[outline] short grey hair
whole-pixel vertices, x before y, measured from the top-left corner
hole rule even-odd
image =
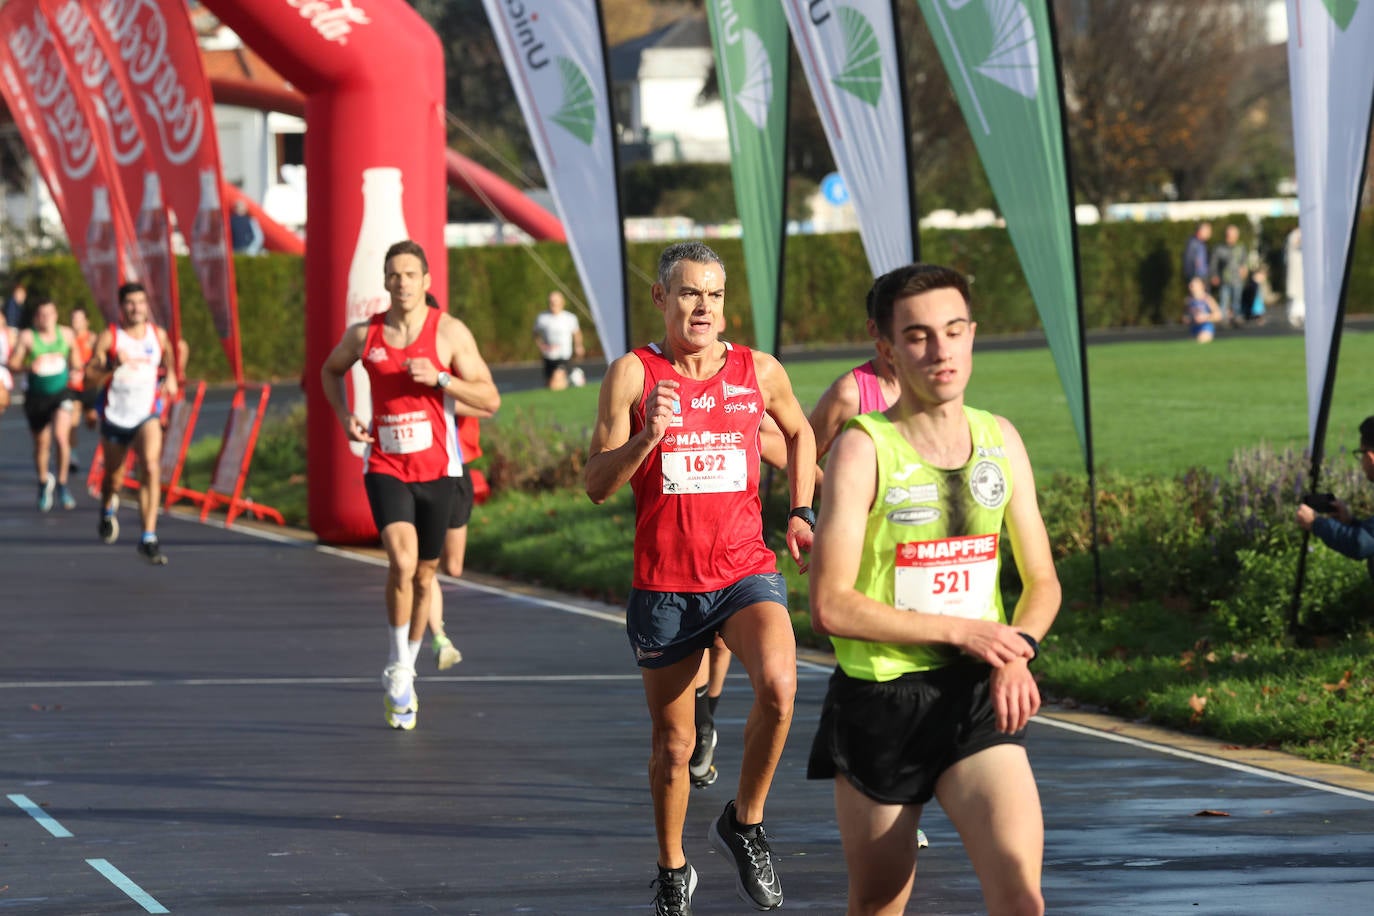
[[[722,260],[716,252],[702,242],[696,241],[676,243],[665,248],[661,254],[658,262],[657,281],[664,289],[669,288],[672,273],[679,263],[686,261],[701,264],[715,264],[720,267],[723,280],[725,275],[725,268]]]

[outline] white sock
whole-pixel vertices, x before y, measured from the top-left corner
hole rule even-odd
[[[410,664],[412,668],[416,667],[423,640],[408,641],[408,649]]]
[[[409,648],[408,643],[409,623],[390,627],[390,641],[389,664],[405,664],[409,658]]]

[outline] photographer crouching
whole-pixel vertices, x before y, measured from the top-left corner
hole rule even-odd
[[[1355,519],[1346,503],[1330,494],[1308,494],[1297,510],[1297,523],[1305,530],[1310,531],[1329,547],[1346,556],[1367,561],[1371,578],[1374,579],[1374,516],[1362,519]],[[1374,481],[1374,415],[1365,419],[1359,426],[1360,440],[1356,452],[1362,470],[1368,480]]]

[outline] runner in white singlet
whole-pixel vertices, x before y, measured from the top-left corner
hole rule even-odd
[[[92,359],[86,370],[86,384],[104,386],[101,420],[102,447],[106,472],[103,479],[99,533],[103,542],[113,544],[119,533],[116,495],[128,450],[133,447],[140,460],[139,505],[143,532],[137,551],[152,565],[166,565],[155,529],[160,497],[160,465],[162,437],[158,403],[159,397],[176,398],[178,370],[166,332],[150,321],[148,298],[144,286],[128,282],[119,288],[120,325],[106,328],[98,338]]]

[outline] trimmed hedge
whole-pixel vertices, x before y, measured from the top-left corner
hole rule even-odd
[[[554,243],[449,250],[450,309],[470,326],[489,363],[533,362],[537,357],[530,330],[557,275],[572,288],[590,355],[600,353],[597,331],[576,300],[586,301],[567,246]],[[1085,318],[1090,328],[1173,324],[1182,307],[1181,254],[1192,223],[1124,222],[1079,227]],[[865,342],[862,307],[872,277],[857,233],[790,236],[785,251],[784,307],[779,339],[787,347]],[[303,358],[304,268],[302,258],[286,255],[235,257],[245,374],[255,380],[298,379]],[[973,277],[974,313],[984,334],[1029,332],[1041,326],[1005,229],[924,230],[921,238],[923,259],[961,269]],[[184,335],[192,347],[189,373],[198,379],[227,380],[229,373],[187,258],[178,258]],[[90,308],[96,328],[103,326],[73,259],[64,255],[25,262],[12,274],[32,291],[53,294],[64,315],[78,302]],[[634,344],[659,337],[663,326],[648,294],[662,242],[629,243],[630,339]],[[706,239],[721,256],[731,276],[726,337],[752,344],[753,323],[740,239]],[[1348,305],[1350,312],[1367,311],[1374,294],[1374,214],[1364,215],[1357,238]],[[1283,239],[1296,222],[1291,217],[1265,220],[1256,239],[1249,236],[1247,219],[1238,216],[1245,241],[1258,249],[1269,265],[1272,288],[1283,290]]]

